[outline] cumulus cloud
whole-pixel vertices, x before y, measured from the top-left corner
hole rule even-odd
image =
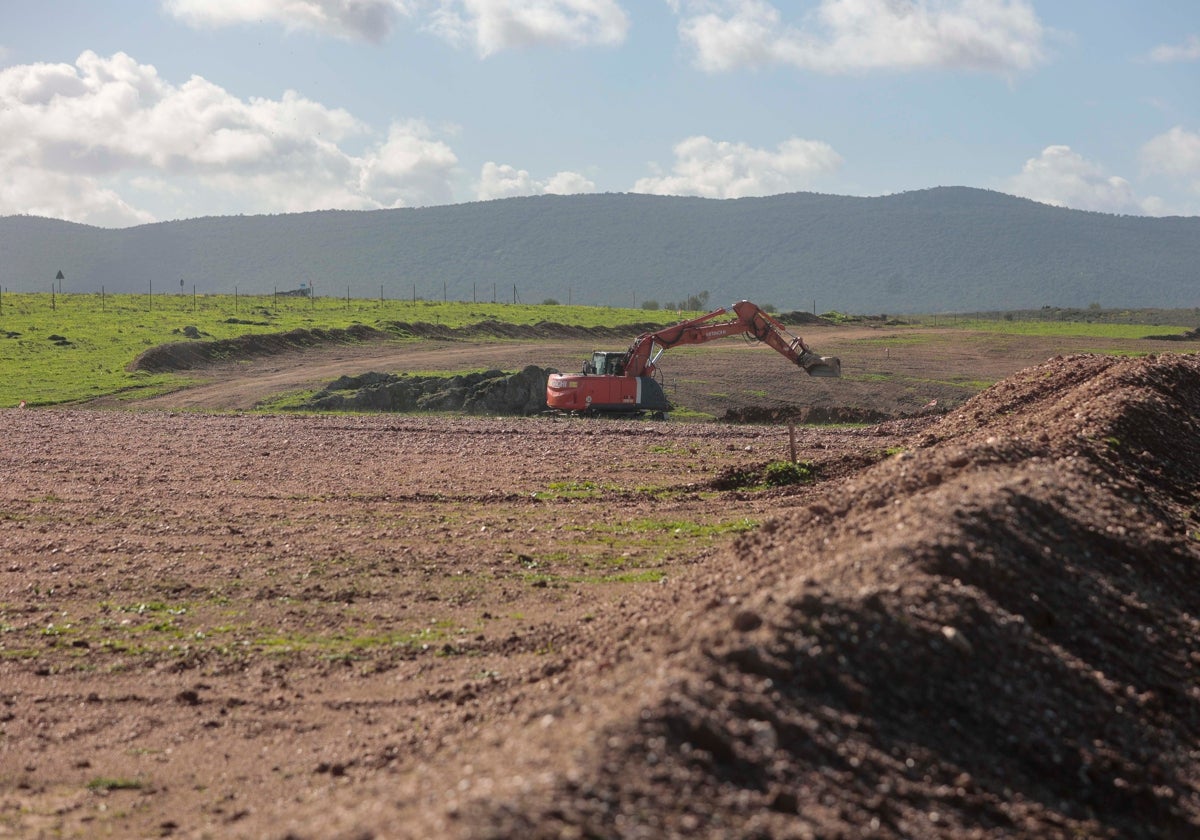
[[[6,174],[0,193],[0,213],[36,213],[112,227],[149,221],[151,212],[137,206],[139,197],[152,203],[157,194],[203,196],[204,204],[191,207],[197,215],[233,205],[261,213],[329,208],[360,209],[442,203],[451,199],[451,177],[458,162],[452,150],[419,121],[393,124],[386,139],[370,143],[370,129],[344,110],[332,109],[288,91],[279,99],[241,99],[197,75],[178,87],[161,79],[155,69],[121,53],[105,58],[88,51],[74,64],[27,64],[0,70],[0,166]],[[352,155],[342,145],[367,138],[367,150]]]
[[[576,194],[594,191],[596,185],[582,174],[566,171],[557,173],[546,181],[535,180],[527,170],[519,169],[506,164],[499,164],[489,161],[483,165],[476,192],[478,200],[489,200],[509,197],[545,194]]]
[[[542,45],[611,45],[623,42],[629,29],[629,19],[616,0],[441,0],[441,8],[430,17],[428,29],[453,42],[472,44],[482,58],[504,50]]]
[[[713,74],[743,67],[783,65],[825,73],[842,73],[889,69],[947,68],[1006,73],[1030,69],[1043,59],[1045,31],[1028,0],[822,0],[816,10],[797,25],[785,24],[777,7],[766,0],[670,0],[680,18],[679,35],[694,51],[697,66]]]
[[[1181,45],[1158,45],[1149,54],[1152,61],[1163,63],[1178,62],[1187,62],[1200,60],[1200,35],[1193,34],[1187,37]]]
[[[548,194],[565,195],[583,194],[595,191],[595,183],[582,174],[570,171],[560,171],[550,178],[545,184],[543,191]]]
[[[309,30],[345,39],[381,42],[390,34],[398,18],[411,12],[409,3],[402,0],[164,0],[163,6],[167,12],[194,27],[216,27],[270,21],[291,30]]]
[[[1197,178],[1196,187],[1200,190],[1200,133],[1191,132],[1177,126],[1167,132],[1156,137],[1145,143],[1140,151],[1141,163],[1148,171],[1159,174]]]
[[[1047,146],[1037,157],[1026,160],[1020,174],[1009,179],[1006,191],[1046,204],[1076,209],[1112,213],[1153,213],[1162,203],[1156,198],[1138,199],[1130,182],[1124,178],[1106,173],[1102,167],[1064,145]]]
[[[704,136],[692,136],[674,146],[675,160],[671,172],[639,179],[633,187],[633,192],[661,195],[689,195],[713,198],[733,198],[774,194],[802,189],[815,176],[835,171],[843,161],[833,148],[824,142],[795,138],[784,141],[774,150],[753,147],[743,143],[716,141]]]
[[[0,183],[0,215],[21,213],[29,215],[68,219],[108,227],[121,227],[155,221],[150,213],[130,205],[114,190],[105,186],[94,178],[49,171],[27,166],[15,166],[6,170],[5,177]]]
[[[489,200],[507,197],[529,195],[537,192],[533,184],[533,179],[527,170],[519,170],[507,164],[502,165],[489,161],[483,165],[477,191],[477,197],[481,200]]]
[[[386,143],[367,155],[363,163],[361,181],[362,193],[387,206],[404,206],[410,204],[437,204],[449,202],[452,198],[450,180],[458,161],[452,149],[444,142],[435,138],[427,125],[420,121],[392,124]]]
[[[472,46],[482,58],[509,49],[548,45],[586,46],[623,43],[629,28],[629,19],[617,0],[162,0],[168,13],[194,27],[214,27],[269,22],[294,30],[306,30],[348,39],[381,42],[387,38],[401,18],[414,18],[422,28],[456,44]]]

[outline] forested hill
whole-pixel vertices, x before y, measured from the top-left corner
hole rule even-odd
[[[202,218],[112,230],[26,216],[0,218],[0,285],[11,291],[47,291],[59,270],[64,292],[153,292],[268,293],[312,285],[318,295],[399,298],[505,301],[538,302],[551,298],[564,302],[625,306],[677,301],[706,290],[713,305],[745,298],[790,309],[871,313],[934,312],[1055,306],[1200,307],[1200,217],[1152,218],[1109,215],[1056,208],[990,191],[965,188],[938,188],[872,199],[801,193],[731,200],[616,194],[531,197],[415,209]]]

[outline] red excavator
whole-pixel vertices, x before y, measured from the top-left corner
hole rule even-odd
[[[782,324],[751,302],[744,300],[732,305],[733,317],[717,320],[730,309],[721,308],[697,318],[639,336],[626,352],[595,351],[581,374],[550,374],[547,384],[547,406],[553,410],[592,415],[602,414],[636,416],[650,413],[661,418],[672,408],[659,382],[654,378],[657,360],[664,350],[681,345],[698,344],[729,336],[743,335],[752,340],[763,341],[813,376],[840,377],[840,359],[816,355],[801,338],[789,334]]]

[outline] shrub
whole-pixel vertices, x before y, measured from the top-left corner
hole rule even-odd
[[[817,467],[812,461],[776,461],[768,464],[764,471],[764,482],[770,486],[784,486],[807,483],[815,481],[817,476]]]

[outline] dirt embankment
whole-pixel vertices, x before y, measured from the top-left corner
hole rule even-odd
[[[463,836],[945,837],[1192,837],[1200,835],[1200,563],[1195,517],[1200,457],[1200,361],[1193,357],[1126,359],[1090,356],[1054,359],[995,386],[920,434],[911,449],[800,503],[796,511],[740,542],[713,573],[617,639],[600,639],[555,695],[571,710],[561,722],[554,716],[487,757],[473,757],[475,780],[488,779],[486,797],[449,790],[431,830]]]
[[[1146,337],[1147,339],[1173,341],[1195,341],[1200,340],[1200,328],[1194,328],[1180,334],[1151,335]]]
[[[387,337],[385,333],[364,325],[354,325],[345,329],[298,329],[283,333],[242,335],[235,338],[208,341],[196,340],[173,342],[153,347],[140,354],[127,366],[127,370],[163,373],[196,369],[212,364],[244,358],[265,356],[328,344],[356,342]]]
[[[641,334],[662,329],[663,324],[644,322],[627,324],[615,327],[589,327],[545,321],[530,325],[512,324],[490,319],[475,324],[457,328],[428,323],[385,322],[383,326],[390,332],[402,336],[447,340],[488,339],[565,339],[588,338],[618,338],[628,340]]]
[[[627,338],[662,328],[659,324],[637,323],[616,327],[587,327],[545,322],[529,325],[511,324],[488,319],[479,323],[457,328],[430,323],[385,322],[380,330],[359,323],[344,329],[299,329],[281,333],[243,335],[231,339],[201,340],[197,331],[193,340],[172,342],[146,350],[128,365],[128,370],[160,373],[196,369],[212,364],[246,358],[266,356],[325,345],[391,338],[422,338],[443,340],[516,339]]]
[[[523,416],[539,413],[546,408],[546,383],[553,370],[530,365],[515,374],[496,370],[451,376],[412,376],[371,372],[356,376],[344,376],[331,383],[303,404],[303,408],[314,410],[399,411],[461,411],[469,414]]]

